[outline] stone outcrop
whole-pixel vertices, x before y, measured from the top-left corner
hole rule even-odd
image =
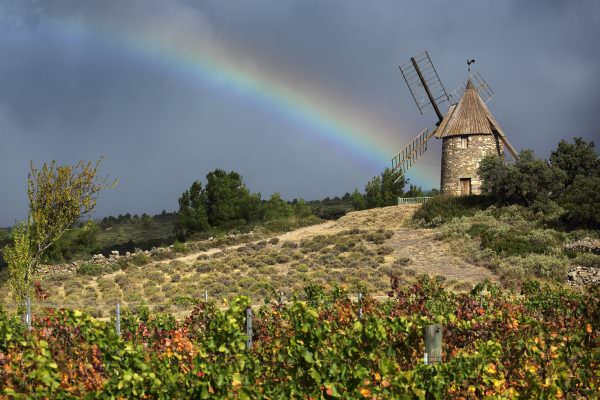
[[[600,256],[600,239],[593,239],[588,237],[588,238],[581,239],[574,242],[568,244],[564,246],[565,249],[572,250],[577,252],[586,253],[592,253]]]
[[[569,271],[567,275],[567,284],[574,286],[586,286],[600,284],[600,268],[596,267],[592,267],[576,266]]]
[[[600,265],[584,266],[578,265],[570,269],[567,275],[567,284],[574,286],[586,286],[600,284]],[[588,253],[598,255],[600,255],[600,239],[594,239],[587,237],[565,245],[564,248],[573,251],[580,253]]]

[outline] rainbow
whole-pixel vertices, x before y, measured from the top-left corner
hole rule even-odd
[[[349,106],[348,102],[314,87],[314,83],[301,80],[279,69],[252,60],[252,56],[236,49],[232,50],[204,43],[195,38],[193,43],[187,36],[171,37],[152,33],[151,29],[141,31],[117,30],[114,26],[88,25],[62,20],[57,24],[66,35],[80,35],[87,30],[116,46],[139,53],[166,64],[187,76],[236,95],[241,95],[259,103],[268,110],[306,128],[303,133],[310,139],[325,143],[369,165],[375,172],[389,166],[394,153],[411,135],[400,138],[396,129],[384,126],[368,118],[355,107]],[[426,188],[438,185],[439,170],[431,165],[423,164],[411,170],[409,176]]]

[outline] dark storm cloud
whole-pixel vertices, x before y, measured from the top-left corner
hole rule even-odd
[[[344,193],[364,184],[378,169],[320,142],[305,138],[304,129],[249,98],[219,90],[175,72],[167,61],[148,58],[95,33],[93,25],[149,30],[172,39],[197,36],[218,46],[223,42],[315,86],[346,100],[368,117],[384,121],[387,126],[398,126],[397,149],[390,149],[390,157],[409,138],[436,120],[431,114],[420,117],[396,67],[427,48],[448,90],[456,87],[465,79],[467,57],[477,59],[475,66],[497,91],[489,106],[517,148],[531,148],[545,157],[560,139],[579,135],[591,140],[598,137],[600,89],[600,49],[594,42],[600,35],[600,3],[596,1],[515,1],[491,2],[469,1],[370,2],[360,1],[164,1],[160,0],[66,1],[0,0],[0,209],[0,227],[25,216],[25,182],[29,160],[39,163],[54,158],[64,163],[106,154],[103,171],[121,179],[118,188],[105,194],[99,202],[99,214],[155,212],[176,207],[177,197],[187,185],[216,167],[239,170],[252,190],[268,195],[277,190],[287,197],[313,198]],[[435,143],[424,162],[439,163],[439,143]],[[82,28],[76,35],[57,28],[65,20]]]

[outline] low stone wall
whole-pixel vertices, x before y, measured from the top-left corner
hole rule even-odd
[[[600,284],[600,266],[581,266],[579,265],[572,268],[567,275],[567,284],[574,286],[586,286]],[[600,255],[600,239],[585,238],[568,244],[563,247],[566,249],[581,253],[588,253]]]
[[[149,251],[139,250],[133,253],[127,252],[123,255],[119,255],[119,251],[115,250],[111,252],[110,256],[106,257],[100,253],[87,260],[79,260],[64,264],[44,265],[39,269],[42,274],[69,273],[75,273],[81,265],[86,264],[110,265],[122,259],[126,259],[140,254],[144,254],[151,256],[159,252],[168,251],[168,248],[154,248]]]
[[[567,284],[574,286],[587,286],[596,284],[600,284],[600,268],[594,267],[590,267],[576,266],[569,271],[567,277]]]
[[[86,260],[77,260],[69,263],[48,265],[44,265],[40,267],[40,272],[43,274],[66,273],[75,273],[80,266],[84,264],[110,265],[143,254],[152,257],[156,256],[156,260],[164,258],[165,253],[170,253],[175,246],[171,245],[166,247],[153,247],[149,250],[136,249],[133,253],[129,252],[122,254],[117,250],[112,250],[107,258],[102,254],[97,254]],[[194,246],[210,243],[218,243],[214,237],[209,237],[208,239],[195,242],[187,242],[186,245],[190,250],[194,250]],[[241,234],[230,234],[220,239],[238,239],[242,236],[247,236],[254,237],[254,231]]]
[[[578,252],[585,253],[591,253],[595,254],[600,255],[600,239],[585,238],[568,244],[564,246],[564,248]]]

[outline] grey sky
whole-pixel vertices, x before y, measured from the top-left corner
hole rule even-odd
[[[475,66],[491,84],[497,94],[488,105],[517,149],[533,148],[538,155],[546,157],[560,139],[578,136],[598,141],[600,90],[600,2],[596,1],[293,1],[283,0],[261,1],[74,0],[54,1],[0,0],[0,226],[9,225],[26,215],[25,183],[30,159],[38,164],[53,159],[65,164],[106,155],[102,171],[121,180],[117,188],[100,196],[98,215],[176,210],[178,195],[193,182],[214,168],[233,169],[242,174],[251,191],[262,191],[264,198],[277,191],[285,197],[321,198],[363,187],[367,180],[388,165],[384,159],[379,166],[364,161],[358,154],[305,131],[312,128],[276,111],[249,95],[219,88],[179,72],[175,65],[107,39],[96,26],[113,27],[189,41],[199,37],[215,46],[243,49],[250,63],[254,59],[352,105],[364,119],[381,126],[398,127],[396,135],[385,139],[390,143],[389,158],[423,128],[436,122],[433,113],[420,116],[396,67],[423,50],[428,50],[447,89],[453,89],[465,78],[467,57],[477,59]],[[432,144],[424,161],[415,165],[410,180],[427,188],[439,185],[439,143]],[[62,21],[77,21],[77,32],[67,32],[58,25]]]

